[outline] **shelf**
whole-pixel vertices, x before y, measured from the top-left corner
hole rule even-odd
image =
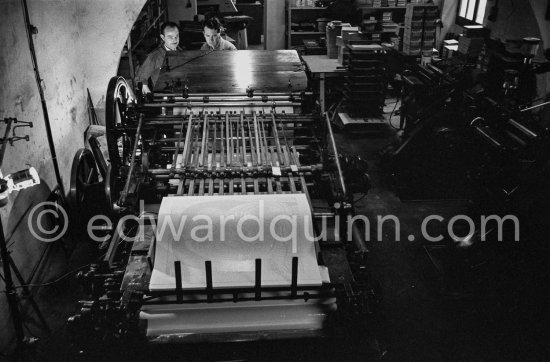
[[[302,7],[298,7],[292,6],[294,7],[289,7],[290,10],[325,10],[328,8],[326,7],[308,7],[306,6]]]
[[[290,34],[293,35],[301,34],[306,35],[317,35],[326,34],[326,32],[322,32],[308,31],[291,31]]]
[[[140,38],[135,44],[132,44],[132,51],[134,51],[147,36],[149,32],[153,27],[157,25],[157,23],[164,14],[165,14],[166,10],[162,10],[160,14],[153,20],[144,33]]]
[[[363,6],[359,6],[357,7],[363,10],[393,10],[406,9],[406,6],[402,6],[384,7],[373,7]]]

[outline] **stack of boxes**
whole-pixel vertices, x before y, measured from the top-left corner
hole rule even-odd
[[[391,12],[383,12],[382,15],[382,31],[386,33],[397,33],[398,31],[398,24],[392,21],[392,17],[393,13]]]
[[[338,56],[338,61],[341,65],[346,66],[348,58],[347,56],[349,52],[348,48],[346,46],[350,41],[361,40],[361,36],[359,33],[359,27],[354,27],[348,26],[346,27],[342,27],[341,36],[337,36]]]
[[[405,16],[405,28],[403,38],[403,52],[409,55],[431,57],[435,41],[436,29],[436,24],[438,17],[438,7],[434,5],[422,4],[407,4]]]
[[[478,57],[482,49],[485,42],[485,38],[489,36],[489,29],[484,27],[480,25],[465,25],[463,33],[459,38],[458,43],[458,52],[466,55],[470,57]]]
[[[443,40],[443,57],[446,58],[452,58],[454,54],[458,51],[458,41],[453,39]]]
[[[378,116],[382,113],[385,96],[385,85],[383,75],[385,70],[384,65],[384,50],[380,45],[374,44],[367,45],[359,44],[347,45],[349,56],[348,74],[346,77],[346,84],[344,92],[344,100],[347,112],[352,117]]]

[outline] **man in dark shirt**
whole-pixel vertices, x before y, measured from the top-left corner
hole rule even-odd
[[[135,78],[136,85],[140,82],[143,84],[142,89],[143,95],[152,92],[148,85],[149,79],[150,77],[153,85],[156,83],[165,60],[166,53],[169,51],[183,50],[179,46],[179,29],[176,23],[172,22],[166,22],[161,27],[161,36],[162,44],[150,53],[148,55],[144,62],[137,70]]]

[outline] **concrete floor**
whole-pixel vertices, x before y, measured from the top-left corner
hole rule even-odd
[[[544,299],[550,275],[546,256],[548,248],[525,238],[518,242],[510,242],[477,244],[469,248],[459,248],[447,237],[439,243],[428,242],[421,237],[420,220],[429,215],[436,214],[447,220],[458,214],[476,215],[483,212],[483,207],[468,200],[403,202],[389,189],[387,179],[379,167],[384,165],[379,152],[396,140],[395,130],[389,127],[387,133],[371,136],[360,136],[337,132],[336,137],[341,152],[362,156],[368,161],[372,187],[368,195],[357,203],[357,212],[375,221],[377,216],[394,215],[400,219],[400,241],[396,241],[395,228],[385,226],[382,241],[370,241],[369,270],[371,284],[380,286],[379,302],[374,307],[375,311],[369,320],[369,335],[364,347],[371,351],[369,359],[387,361],[401,360],[422,361],[442,361],[550,360],[548,304]],[[74,278],[66,278],[60,282],[40,289],[38,295],[53,332],[49,334],[32,324],[33,317],[28,319],[31,333],[42,338],[28,356],[32,361],[58,361],[71,359],[68,348],[70,336],[65,323],[66,318],[75,312],[79,291]],[[307,360],[310,354],[283,354],[279,347],[293,350],[310,348],[305,343],[271,346],[247,355],[250,360],[264,359],[271,360],[275,354],[291,359]],[[70,271],[95,254],[90,245],[81,242],[69,262],[59,259]],[[326,359],[365,360],[364,356],[360,357],[334,347]],[[542,240],[547,234],[544,221],[529,221],[535,225]],[[431,234],[445,234],[445,228],[443,224],[430,229]],[[369,234],[374,237],[378,231],[374,226]],[[414,241],[408,241],[410,235],[414,235]],[[237,359],[230,355],[225,359]],[[526,235],[531,239],[535,233]]]

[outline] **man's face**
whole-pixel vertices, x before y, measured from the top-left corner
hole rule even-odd
[[[166,27],[164,30],[164,34],[160,35],[167,49],[174,51],[178,49],[177,48],[179,44],[179,30],[176,28]]]
[[[204,27],[204,36],[206,41],[208,45],[212,47],[216,47],[219,43],[220,39],[220,34],[217,30],[206,27]]]

